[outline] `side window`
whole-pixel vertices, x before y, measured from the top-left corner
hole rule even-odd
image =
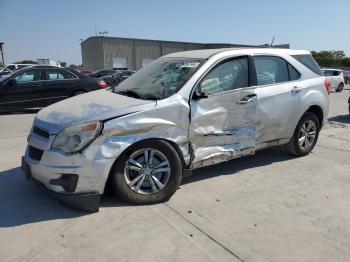
[[[239,58],[235,59],[221,63],[213,69],[202,79],[201,83],[201,87],[202,91],[209,95],[231,90],[238,88],[247,87],[248,85],[248,58]]]
[[[255,56],[254,59],[256,69],[257,79],[257,85],[267,85],[290,81],[289,80],[289,74],[287,65],[286,61],[281,58],[272,56]]]
[[[288,63],[289,77],[290,81],[298,80],[300,77],[300,73],[292,66]]]
[[[62,71],[66,74],[64,74],[65,79],[69,79],[78,78],[72,73],[64,70]]]
[[[6,67],[8,69],[12,71],[16,70],[16,67],[14,65],[10,65]]]
[[[332,76],[332,74],[333,76],[332,71],[328,70],[324,70],[324,75],[327,76]]]
[[[76,77],[72,74],[64,70],[58,69],[46,69],[46,79],[49,80],[58,80],[71,79]]]
[[[340,75],[340,71],[333,71],[333,76],[339,76]]]
[[[32,70],[28,70],[24,72],[23,72],[15,77],[15,80],[19,83],[21,83],[33,81],[39,81],[41,77],[41,71],[37,69],[30,69]]]

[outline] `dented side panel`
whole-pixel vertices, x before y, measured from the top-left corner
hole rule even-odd
[[[190,164],[190,155],[188,134],[189,122],[189,106],[188,101],[181,96],[175,94],[175,98],[163,100],[156,107],[140,112],[135,113],[110,120],[105,123],[103,133],[88,149],[84,154],[94,159],[114,158],[120,155],[123,151],[136,142],[147,139],[164,139],[176,143],[181,151],[186,164]]]
[[[222,93],[203,99],[191,101],[191,120],[189,132],[194,158],[192,164],[192,168],[196,168],[220,162],[244,155],[253,154],[254,152],[256,133],[256,100],[246,104],[239,104],[240,100],[250,94],[254,94],[254,88],[246,88]]]

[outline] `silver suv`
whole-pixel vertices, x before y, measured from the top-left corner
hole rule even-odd
[[[68,99],[50,106],[40,111],[35,118],[28,140],[28,145],[21,164],[26,176],[43,185],[66,203],[84,210],[96,211],[108,180],[122,200],[137,204],[154,203],[167,200],[177,189],[185,172],[235,158],[253,154],[258,150],[283,144],[295,156],[306,156],[315,146],[319,132],[328,112],[330,84],[309,52],[283,49],[218,49],[192,51],[170,54],[156,60],[137,72],[114,89],[96,91]]]

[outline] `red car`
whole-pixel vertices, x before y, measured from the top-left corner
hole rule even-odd
[[[93,71],[88,69],[79,69],[78,72],[83,75],[89,75],[93,73]]]

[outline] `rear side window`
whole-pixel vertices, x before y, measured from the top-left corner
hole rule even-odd
[[[286,61],[279,57],[271,56],[255,56],[254,59],[257,77],[257,85],[269,85],[289,81],[289,73],[287,63]]]
[[[73,74],[64,70],[58,69],[46,69],[46,79],[49,80],[60,80],[76,78]]]
[[[311,54],[306,54],[308,55],[293,55],[292,57],[294,58],[305,66],[309,69],[315,73],[319,75],[323,75],[323,73],[315,59],[313,58]]]
[[[300,77],[300,73],[292,66],[288,63],[289,76],[290,80],[290,81],[294,81],[299,79]]]

